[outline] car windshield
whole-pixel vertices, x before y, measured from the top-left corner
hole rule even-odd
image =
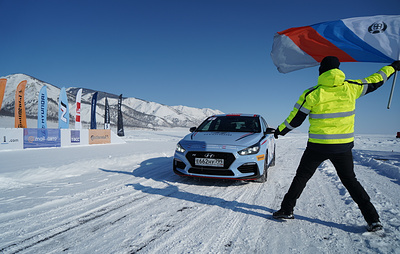
[[[204,121],[195,131],[204,132],[208,131],[229,132],[261,132],[260,123],[258,117],[246,116],[213,116]]]

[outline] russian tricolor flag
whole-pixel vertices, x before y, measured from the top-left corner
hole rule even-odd
[[[378,15],[380,16],[361,17],[345,19],[321,23],[309,26],[291,28],[277,33],[274,37],[274,41],[271,54],[272,60],[277,67],[279,72],[286,73],[297,70],[318,65],[325,56],[337,56],[341,62],[373,62],[390,63],[400,58],[400,15]]]

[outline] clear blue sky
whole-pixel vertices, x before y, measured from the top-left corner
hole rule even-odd
[[[269,124],[275,127],[287,117],[302,91],[314,85],[317,79],[318,67],[301,70],[286,74],[279,73],[273,64],[270,55],[274,33],[293,27],[309,25],[321,22],[353,17],[388,14],[400,14],[400,1],[350,0],[323,1],[305,0],[272,1],[232,0],[145,0],[141,1],[97,0],[93,1],[79,0],[0,0],[0,29],[1,33],[0,48],[0,76],[18,73],[24,73],[59,87],[82,87],[165,104],[217,109],[227,113],[257,113],[263,115]],[[360,99],[357,104],[356,133],[394,133],[400,130],[400,80],[396,88],[391,109],[386,110],[392,79],[379,90]],[[350,79],[363,78],[377,71],[384,64],[364,63],[342,63],[341,68]],[[299,130],[306,131],[307,122]]]

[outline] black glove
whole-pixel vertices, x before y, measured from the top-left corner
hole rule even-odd
[[[274,136],[275,139],[278,139],[278,135],[280,135],[279,127],[275,129]]]
[[[391,65],[396,71],[400,71],[400,61],[398,60],[396,61],[394,61]]]

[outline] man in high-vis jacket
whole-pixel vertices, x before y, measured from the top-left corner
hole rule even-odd
[[[368,225],[367,230],[374,231],[382,229],[378,214],[368,195],[355,176],[352,152],[354,144],[354,123],[356,99],[375,90],[385,83],[396,71],[400,70],[400,61],[396,61],[391,64],[382,68],[376,73],[364,79],[354,80],[345,80],[345,75],[339,68],[340,63],[338,58],[333,56],[327,56],[321,62],[319,70],[319,76],[317,85],[304,91],[295,105],[293,110],[283,123],[276,130],[274,136],[283,135],[301,125],[308,115],[310,124],[308,142],[291,185],[281,204],[281,209],[272,214],[274,218],[294,219],[293,210],[307,182],[312,176],[319,165],[328,158],[334,166],[341,181],[359,207]]]

